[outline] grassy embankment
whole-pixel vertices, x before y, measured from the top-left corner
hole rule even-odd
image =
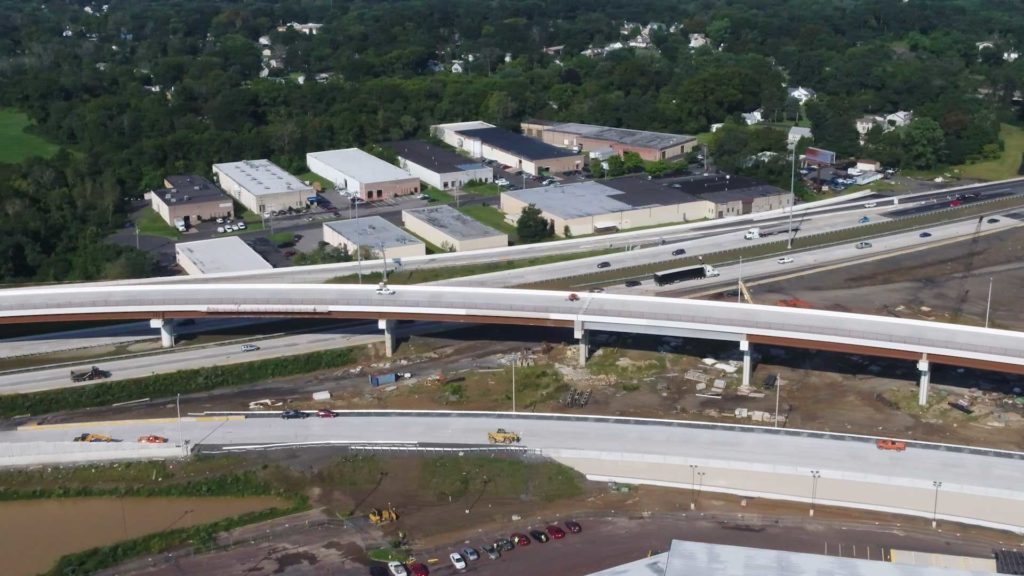
[[[33,124],[28,116],[24,113],[14,109],[6,108],[0,108],[0,163],[18,163],[30,157],[39,157],[48,158],[57,153],[60,147],[36,135],[25,131]]]
[[[354,351],[346,349],[324,351],[234,365],[218,366],[159,374],[147,377],[79,386],[56,390],[0,396],[0,418],[26,414],[37,415],[67,410],[101,406],[148,397],[154,398],[169,397],[178,393],[186,394],[206,391],[218,388],[245,385],[268,379],[308,373],[347,365],[354,360]]]

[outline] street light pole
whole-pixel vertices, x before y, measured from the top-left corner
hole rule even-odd
[[[699,501],[699,498],[702,492],[703,483],[703,479],[706,473],[702,471],[697,472],[698,482],[698,487],[696,499]]]
[[[696,499],[696,471],[699,465],[690,464],[691,474],[691,498],[690,509],[693,510],[695,509]]]
[[[820,476],[820,471],[813,470],[811,471],[812,481],[811,506],[809,514],[812,516],[814,515],[814,506],[816,497],[817,483]]]
[[[516,384],[515,375],[516,365],[518,362],[518,353],[516,353],[513,358],[512,363],[512,412],[515,413],[516,411]]]
[[[387,265],[386,252],[382,241],[379,245],[381,251],[382,265],[382,280],[386,286],[387,283]]]
[[[987,303],[986,307],[985,324],[986,329],[989,327],[989,323],[991,304],[993,283],[993,279],[991,276],[990,278]]]
[[[939,490],[943,483],[940,481],[933,481],[932,483],[935,489],[934,496],[933,512],[932,527],[936,529],[937,523],[937,506],[938,500]]]
[[[776,390],[776,394],[775,411],[773,420],[774,425],[773,427],[777,428],[779,420],[779,405],[781,382],[777,375],[775,384]]]
[[[180,393],[178,393],[176,400],[177,417],[178,429],[178,441],[183,448],[185,446],[185,442],[183,437],[181,416],[180,409]]]
[[[739,275],[737,287],[737,303],[741,303],[742,281],[742,264],[743,260],[741,255],[739,258]]]

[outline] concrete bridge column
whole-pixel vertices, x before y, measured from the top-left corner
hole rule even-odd
[[[159,328],[161,332],[161,342],[163,348],[170,348],[174,346],[175,341],[174,320],[172,319],[152,319],[150,324],[152,328]]]
[[[589,354],[589,332],[578,326],[575,330],[574,336],[579,340],[579,367],[585,367]]]
[[[384,330],[385,342],[385,351],[387,357],[392,357],[396,346],[396,338],[394,332],[397,324],[397,320],[379,319],[378,324],[379,329]]]
[[[928,389],[930,382],[930,363],[925,354],[917,364],[917,367],[920,372],[919,397],[918,402],[920,406],[927,406]]]
[[[749,341],[745,340],[740,340],[740,349],[743,353],[743,361],[742,384],[745,388],[750,385],[751,367],[751,354]]]

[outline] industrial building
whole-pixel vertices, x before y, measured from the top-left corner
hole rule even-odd
[[[493,161],[508,167],[513,171],[521,170],[535,176],[547,174],[571,172],[581,170],[584,164],[583,157],[578,152],[565,150],[507,130],[483,122],[475,121],[432,126],[432,133],[446,143],[467,153],[474,158],[482,158]]]
[[[447,205],[441,205],[402,211],[404,227],[442,249],[458,252],[491,248],[508,247],[508,236],[473,219]]]
[[[426,254],[425,245],[422,241],[379,216],[369,216],[360,218],[327,222],[323,223],[323,233],[324,241],[333,246],[339,247],[345,246],[350,254],[356,254],[360,246],[370,249],[376,253],[380,253],[382,248],[388,258],[422,256]]]
[[[792,196],[789,192],[745,178],[720,175],[657,179],[650,179],[646,176],[631,176],[600,182],[583,182],[503,192],[501,196],[501,210],[511,219],[516,219],[525,207],[532,204],[542,211],[543,217],[554,221],[556,234],[564,237],[566,230],[574,236],[745,214],[776,209],[791,205]]]
[[[448,150],[422,141],[409,140],[392,143],[391,148],[397,153],[401,167],[427,184],[441,190],[446,190],[460,188],[470,181],[487,182],[493,181],[493,169]]]
[[[525,135],[539,140],[550,145],[574,150],[587,152],[610,149],[614,154],[621,156],[628,152],[637,154],[645,161],[672,160],[691,152],[698,144],[697,139],[693,136],[574,123],[563,123],[538,120],[528,120],[520,124]]]
[[[306,205],[307,198],[315,193],[313,188],[268,160],[262,159],[217,164],[213,165],[213,172],[221,188],[250,211],[257,214],[285,210],[289,208],[301,208]]]
[[[312,172],[332,182],[339,189],[346,190],[364,200],[376,200],[389,199],[399,196],[420,193],[420,180],[402,169],[357,148],[349,148],[308,153],[306,157],[307,165]]]
[[[219,238],[175,244],[175,251],[177,264],[190,275],[197,276],[209,274],[266,270],[274,268],[240,238],[236,236],[228,236]]]
[[[481,121],[465,121],[431,126],[431,134],[435,137],[452,147],[458,149],[466,150],[469,154],[475,158],[481,158],[479,150],[468,149],[464,144],[466,143],[459,133],[464,130],[468,130],[486,128],[493,128],[494,125]]]
[[[234,217],[233,200],[212,183],[203,177],[194,175],[170,175],[164,179],[164,189],[151,191],[150,195],[151,207],[170,225],[175,227],[175,220],[182,220],[186,228],[193,226],[198,222],[223,217]]]
[[[764,576],[997,576],[995,559],[918,553],[919,561],[900,561],[897,552],[910,556],[916,553],[893,551],[892,561],[884,561],[879,550],[879,558],[857,558],[783,551],[718,544],[673,540],[669,552],[593,573],[589,576],[748,576],[753,574]]]

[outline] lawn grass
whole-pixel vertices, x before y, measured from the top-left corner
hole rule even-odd
[[[459,458],[429,458],[421,460],[421,475],[424,487],[431,491],[440,502],[465,498],[474,498],[483,493],[515,496],[549,502],[582,494],[580,475],[568,468],[554,462],[526,462],[522,460],[474,456]]]
[[[990,181],[1007,179],[1017,177],[1024,152],[1024,129],[1007,124],[1002,124],[999,137],[1004,141],[1005,148],[999,158],[992,160],[958,166],[960,172],[963,177]]]
[[[32,123],[26,114],[12,108],[0,108],[0,163],[18,163],[29,157],[37,156],[47,158],[51,157],[59,150],[58,146],[36,135],[25,131]]]
[[[518,239],[516,227],[506,222],[504,213],[497,209],[490,206],[475,205],[458,208],[461,212],[482,223],[509,235],[510,241],[514,244]]]
[[[334,184],[330,181],[310,171],[295,175],[296,177],[304,182],[308,181],[312,183],[317,181],[321,186],[321,190],[330,190],[334,188]]]
[[[276,246],[282,244],[288,243],[292,243],[294,236],[292,232],[282,231],[284,232],[277,232],[269,235],[268,237],[271,242]]]
[[[501,196],[502,188],[496,184],[492,183],[471,182],[464,186],[464,192],[482,196],[493,196],[491,197]]]
[[[139,232],[144,235],[159,236],[177,240],[181,234],[173,227],[167,224],[158,213],[151,208],[144,208],[136,222]]]
[[[454,197],[446,192],[437,189],[430,186],[424,185],[421,191],[428,196],[433,199],[433,201],[440,203],[450,203],[455,201]]]
[[[572,254],[558,254],[519,260],[496,261],[484,263],[445,267],[408,270],[400,270],[389,272],[388,281],[395,284],[418,284],[495,272],[503,271],[601,255],[621,251],[618,249],[596,251]],[[358,274],[350,274],[329,279],[326,283],[356,284],[358,280]],[[381,280],[381,272],[366,271],[362,275],[363,284],[375,284]]]

